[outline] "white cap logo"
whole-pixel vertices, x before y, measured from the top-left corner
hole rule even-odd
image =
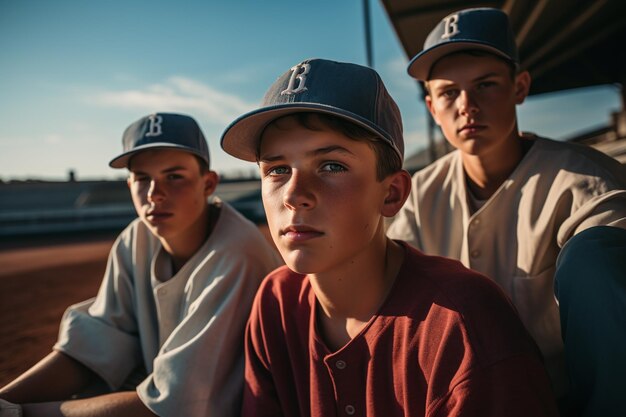
[[[306,80],[306,74],[308,74],[310,69],[310,64],[306,63],[301,63],[291,68],[292,73],[288,84],[287,88],[280,93],[282,95],[288,95],[295,94],[308,90],[305,86]],[[297,80],[298,83],[297,88],[295,85]]]
[[[148,116],[149,122],[150,120],[149,128],[148,132],[144,135],[147,137],[151,137],[158,136],[162,134],[162,129],[161,124],[163,120],[162,116],[155,114]]]
[[[444,18],[444,32],[441,37],[441,39],[447,39],[459,33],[458,24],[458,14],[454,14]]]

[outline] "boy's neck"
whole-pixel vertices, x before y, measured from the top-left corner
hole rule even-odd
[[[183,266],[198,250],[204,243],[212,231],[219,213],[212,209],[213,205],[208,205],[203,214],[186,230],[181,232],[173,239],[161,239],[161,243],[165,251],[171,256],[174,274],[180,270]]]
[[[395,281],[404,258],[404,251],[401,246],[385,237],[384,243],[375,247],[361,258],[349,263],[343,268],[325,274],[310,274],[309,278],[318,301],[318,320],[317,325],[322,337],[330,349],[337,350],[343,346],[358,334],[385,301]]]
[[[497,147],[488,153],[480,155],[473,155],[465,153],[461,153],[464,170],[467,178],[468,187],[475,197],[480,200],[487,200],[495,193],[502,184],[512,173],[516,168],[524,156],[524,151],[521,137],[516,133],[507,140],[503,142],[501,146]]]

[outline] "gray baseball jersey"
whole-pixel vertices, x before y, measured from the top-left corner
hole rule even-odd
[[[253,224],[244,218],[227,204],[217,201],[212,204],[222,204],[220,215],[212,233],[200,249],[176,274],[172,274],[171,259],[159,242],[139,219],[132,222],[118,237],[110,253],[105,276],[98,294],[95,298],[73,306],[67,310],[62,321],[59,338],[54,348],[71,356],[97,373],[114,389],[118,389],[135,369],[145,367],[148,376],[137,386],[137,394],[149,409],[160,416],[234,416],[238,412],[243,380],[243,338],[245,325],[256,289],[265,275],[283,262]]]
[[[560,249],[571,236],[591,226],[606,225],[626,228],[626,169],[615,160],[589,147],[559,142],[527,135],[525,139],[535,142],[511,175],[490,198],[475,212],[471,211],[460,151],[454,151],[414,175],[410,197],[388,229],[388,237],[405,240],[426,253],[458,259],[466,266],[483,273],[500,284],[512,299],[523,321],[541,349],[558,393],[565,389],[563,348],[561,338],[558,306],[553,293],[553,281],[556,259]]]

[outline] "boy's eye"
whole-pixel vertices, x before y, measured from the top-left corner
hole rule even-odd
[[[182,175],[178,174],[168,174],[167,179],[170,180],[175,180],[182,179],[183,177]]]
[[[458,94],[458,90],[454,89],[449,89],[440,93],[440,96],[445,98],[450,99],[456,97]]]
[[[496,83],[492,81],[483,81],[485,82],[481,82],[478,84],[478,88],[479,90],[490,87],[495,85]]]
[[[342,165],[338,163],[334,162],[330,162],[323,164],[321,168],[321,171],[334,173],[337,172],[342,172],[346,171],[346,168]]]
[[[289,168],[285,166],[276,166],[278,167],[273,167],[266,170],[266,175],[284,175],[289,173]]]

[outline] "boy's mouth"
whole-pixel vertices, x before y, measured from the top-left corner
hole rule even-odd
[[[486,128],[486,126],[481,124],[475,123],[468,123],[464,125],[457,131],[460,133],[473,133],[477,132]]]
[[[150,210],[146,212],[146,219],[151,222],[158,222],[166,219],[172,216],[174,214],[165,211],[157,210]]]
[[[323,235],[324,233],[312,227],[305,225],[291,225],[281,230],[280,231],[280,235],[285,237],[290,240],[295,241],[303,241],[315,238]]]

